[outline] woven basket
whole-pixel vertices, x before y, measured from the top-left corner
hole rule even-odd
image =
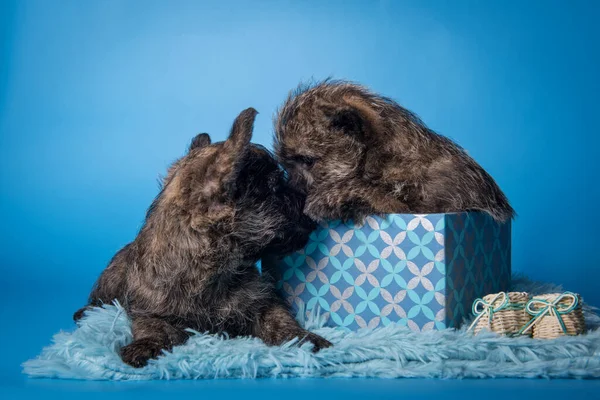
[[[509,292],[503,293],[489,294],[483,297],[481,304],[486,304],[490,306],[484,305],[481,314],[478,318],[473,333],[478,334],[482,329],[487,329],[497,333],[509,335],[517,334],[524,325],[528,323],[531,317],[524,308],[529,300],[529,295],[525,292]],[[490,319],[490,313],[485,310],[489,306],[493,307],[493,313],[491,313],[491,322]],[[474,312],[476,307],[477,299],[474,304]],[[506,296],[508,296],[508,300],[506,303]]]
[[[533,321],[533,338],[540,339],[551,339],[567,335],[578,335],[585,332],[585,322],[582,307],[581,297],[577,294],[568,292],[566,293],[555,293],[536,296],[529,302],[534,304],[527,307],[533,309],[539,312],[544,310],[543,303],[539,302],[540,300],[549,303],[553,303],[562,295],[562,299],[556,303],[556,310],[558,310],[559,316],[562,320],[564,325],[564,331],[560,322],[555,313],[547,312],[539,317],[539,321]],[[561,314],[561,310],[568,310],[570,307],[574,309]],[[575,308],[571,307],[574,305],[573,297],[576,297]],[[539,305],[535,308],[536,300]]]

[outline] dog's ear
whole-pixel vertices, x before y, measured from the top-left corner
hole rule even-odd
[[[211,144],[211,139],[208,133],[200,133],[192,139],[188,151],[205,147]]]
[[[228,138],[224,144],[225,150],[233,154],[242,154],[248,146],[252,136],[253,126],[255,118],[258,113],[255,109],[251,107],[241,112],[235,120],[232,127]]]
[[[253,130],[254,121],[258,112],[253,108],[248,108],[240,113],[233,123],[228,139],[224,142],[222,153],[219,158],[220,169],[225,172],[222,181],[222,186],[227,197],[231,197],[235,192],[236,186],[235,184],[241,170],[245,156],[249,148]]]
[[[356,154],[358,158],[358,172],[368,179],[374,180],[381,178],[381,173],[378,159],[380,158],[379,147],[376,143],[379,135],[372,133],[380,129],[380,118],[376,111],[363,101],[363,100],[351,97],[346,97],[343,105],[326,105],[321,107],[325,116],[328,120],[330,129],[340,132],[354,139],[358,144],[359,148],[355,148],[355,151],[360,151],[360,155]]]
[[[359,110],[351,106],[339,106],[327,105],[322,107],[323,113],[327,119],[330,128],[336,131],[340,131],[349,136],[354,138],[362,143],[365,138],[365,121]]]

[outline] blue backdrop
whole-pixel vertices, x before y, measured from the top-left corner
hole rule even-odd
[[[157,176],[183,152],[194,134],[205,131],[221,141],[238,112],[251,105],[260,111],[255,128],[254,141],[271,146],[272,114],[290,90],[302,80],[332,76],[359,81],[396,100],[422,117],[429,126],[461,143],[496,179],[520,214],[513,227],[513,269],[536,278],[565,284],[565,288],[582,293],[589,302],[600,305],[598,250],[600,238],[598,156],[599,30],[596,19],[598,2],[484,2],[316,1],[209,2],[190,1],[18,1],[0,0],[0,290],[4,317],[23,322],[34,306],[53,310],[37,324],[34,345],[13,357],[15,362],[36,354],[53,330],[70,327],[70,313],[83,304],[93,282],[114,252],[133,238],[157,189]]]

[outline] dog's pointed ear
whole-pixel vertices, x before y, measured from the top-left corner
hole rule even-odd
[[[362,142],[365,138],[365,122],[363,117],[357,109],[351,106],[325,106],[323,109],[324,116],[328,119],[329,127],[335,131],[339,131]]]
[[[226,151],[235,154],[240,155],[244,153],[250,142],[252,136],[254,121],[258,112],[253,108],[248,108],[240,113],[234,122],[228,138],[224,144]]]
[[[188,151],[205,147],[211,144],[211,139],[208,133],[200,133],[192,139]]]
[[[253,108],[248,108],[240,113],[233,123],[228,139],[224,142],[222,155],[219,158],[220,165],[219,170],[223,171],[222,188],[223,186],[225,196],[230,198],[234,195],[236,188],[236,182],[243,166],[242,163],[249,148],[253,130],[254,121],[258,112]]]

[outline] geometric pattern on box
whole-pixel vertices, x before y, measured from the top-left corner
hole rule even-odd
[[[307,316],[318,311],[327,321],[325,326],[337,326],[355,330],[359,328],[385,326],[394,323],[408,327],[414,331],[439,330],[448,327],[459,327],[464,318],[469,317],[473,300],[490,293],[508,290],[510,284],[511,268],[510,222],[499,224],[486,214],[477,211],[445,214],[390,214],[383,217],[369,215],[363,225],[333,221],[321,224],[311,235],[305,248],[280,260],[277,266],[269,266],[270,272],[277,271],[279,291],[297,313],[304,311]]]

